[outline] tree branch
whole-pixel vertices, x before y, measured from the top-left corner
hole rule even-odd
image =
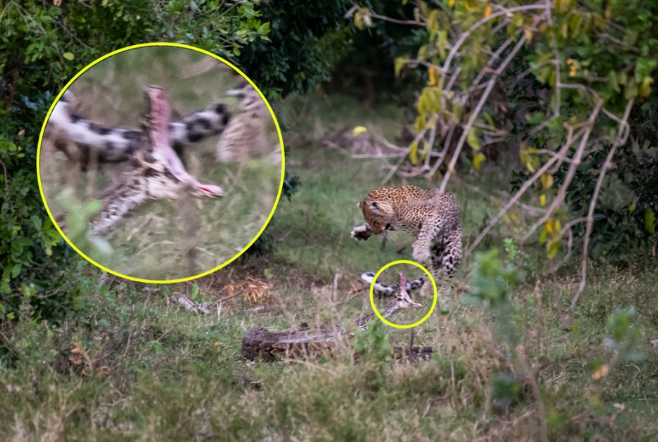
[[[581,271],[581,279],[578,290],[572,301],[570,308],[574,309],[580,295],[584,289],[586,282],[587,271],[586,267],[587,263],[589,241],[593,226],[593,218],[595,207],[606,173],[607,169],[611,168],[612,159],[616,150],[620,145],[624,144],[630,131],[627,121],[635,99],[631,98],[628,102],[617,135],[617,139],[610,149],[598,178],[592,199],[591,199],[587,217],[586,233],[584,238],[582,266]]]

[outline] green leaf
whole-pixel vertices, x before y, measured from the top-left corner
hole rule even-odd
[[[62,54],[63,58],[70,61],[74,60],[75,57],[73,53],[69,52],[66,52]]]
[[[560,247],[560,245],[559,241],[556,241],[549,244],[547,250],[547,254],[549,259],[552,259],[556,257]]]
[[[402,70],[406,65],[410,57],[406,56],[402,56],[404,57],[399,57],[395,59],[394,64],[394,69],[395,75],[397,78],[400,74]]]
[[[481,150],[480,149],[480,145],[478,137],[475,129],[471,128],[468,133],[467,137],[467,141],[470,147],[477,151]]]
[[[655,214],[651,208],[647,208],[645,212],[645,227],[647,231],[651,234],[653,234],[655,230]]]

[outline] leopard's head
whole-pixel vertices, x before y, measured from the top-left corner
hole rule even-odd
[[[365,220],[370,226],[373,234],[377,235],[382,233],[387,230],[392,230],[392,228],[396,215],[392,202],[386,198],[381,198],[374,194],[374,192],[358,203],[359,210],[361,210]]]

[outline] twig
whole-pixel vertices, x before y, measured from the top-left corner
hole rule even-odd
[[[394,19],[384,16],[376,14],[371,11],[370,16],[377,19],[394,23],[399,24],[412,25],[421,26],[425,26],[425,22],[418,22],[410,20],[402,20]]]
[[[504,201],[484,191],[478,187],[471,184],[465,181],[456,175],[453,179],[455,181],[472,191],[481,195],[493,202],[499,204],[503,204]],[[539,208],[522,203],[517,201],[516,204],[518,207],[528,212],[530,215],[535,216],[546,211],[546,209]]]
[[[488,22],[498,17],[514,12],[532,10],[546,10],[546,5],[525,5],[511,8],[491,14],[490,16],[483,18],[470,27],[467,31],[462,34],[451,50],[447,57],[443,67],[437,67],[439,71],[443,74],[447,73],[451,63],[457,52],[461,46],[472,33],[478,28]]]
[[[468,256],[481,241],[491,229],[503,216],[509,209],[532,185],[555,161],[557,161],[558,156],[552,158],[541,167],[530,179],[525,182],[517,192],[505,205],[489,223],[467,250],[464,256]],[[561,154],[565,155],[570,145],[565,143],[561,150]]]
[[[598,178],[597,182],[589,207],[587,218],[586,232],[584,237],[582,266],[581,271],[581,279],[578,290],[571,303],[570,309],[573,310],[586,284],[588,251],[589,241],[593,226],[593,218],[595,207],[605,176],[607,169],[611,168],[612,159],[618,147],[625,143],[630,131],[627,121],[635,99],[631,98],[628,102],[617,134],[617,138],[615,142],[611,147]]]
[[[493,74],[488,83],[486,88],[481,97],[475,109],[471,114],[467,123],[464,127],[462,134],[453,153],[450,164],[442,181],[440,189],[440,193],[446,192],[445,191],[447,184],[455,165],[467,136],[493,88],[497,79],[516,55],[526,41],[526,38],[524,34],[519,40],[515,46]]]

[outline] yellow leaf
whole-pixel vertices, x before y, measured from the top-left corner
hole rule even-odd
[[[18,136],[23,136],[25,132],[25,130],[23,129],[18,132]]]
[[[553,226],[551,221],[550,219],[546,221],[545,225],[546,229],[549,233],[553,233]]]
[[[544,194],[543,193],[540,197],[540,206],[545,206],[546,202],[546,195]]]
[[[64,58],[70,61],[74,60],[75,57],[73,53],[69,52],[66,52],[62,54],[63,58]]]
[[[487,5],[485,9],[485,17],[489,17],[490,16],[492,12],[492,8],[491,5]]]
[[[409,157],[412,163],[412,164],[416,165],[418,161],[418,155],[417,157],[418,149],[418,143],[413,143],[410,148]]]
[[[455,4],[455,0],[449,0],[449,7],[453,7]]]
[[[553,175],[543,174],[541,178],[542,187],[545,189],[549,189],[552,187],[554,180],[552,176]]]
[[[651,84],[653,83],[654,79],[648,76],[646,77],[645,77],[640,87],[640,89],[639,93],[641,97],[648,97],[651,93]]]
[[[528,42],[531,42],[533,36],[533,32],[528,28],[525,28],[524,31],[525,38],[526,38]]]
[[[354,135],[355,137],[367,132],[367,128],[363,126],[357,126],[353,129],[352,133],[353,137]]]
[[[430,66],[428,70],[429,76],[429,85],[435,86],[437,83],[438,77],[436,68],[432,66]]]
[[[560,220],[555,220],[553,224],[553,229],[554,227],[555,232],[559,234],[561,232],[562,228]]]
[[[609,366],[606,364],[604,364],[592,374],[592,378],[593,380],[597,380],[601,378],[606,376],[609,372]]]
[[[476,169],[479,170],[480,168],[481,163],[485,161],[486,159],[485,155],[483,153],[479,152],[474,158],[473,160],[473,164]]]
[[[354,24],[357,29],[363,30],[372,25],[372,21],[370,15],[370,11],[366,8],[360,8],[355,12],[354,17]]]

